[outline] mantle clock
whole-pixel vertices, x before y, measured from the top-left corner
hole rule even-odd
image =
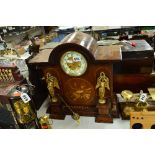
[[[66,115],[78,114],[80,116],[94,116],[96,122],[105,122],[109,123],[113,122],[113,117],[118,117],[116,100],[115,95],[113,92],[113,64],[116,62],[121,60],[121,53],[119,45],[113,49],[113,47],[108,47],[98,46],[97,43],[93,37],[87,34],[80,32],[75,32],[70,34],[63,39],[60,44],[51,50],[47,57],[48,59],[46,63],[44,57],[44,62],[38,62],[31,60],[31,63],[38,65],[41,69],[43,73],[47,86],[49,93],[49,107],[47,111],[52,119],[64,119]],[[41,57],[41,53],[37,58]]]

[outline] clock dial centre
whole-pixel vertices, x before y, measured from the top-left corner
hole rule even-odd
[[[87,62],[85,58],[81,53],[74,51],[67,51],[69,52],[64,53],[61,58],[60,63],[62,70],[67,74],[71,76],[80,76],[85,73],[85,72],[87,68]]]

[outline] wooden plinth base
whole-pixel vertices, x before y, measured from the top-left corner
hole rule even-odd
[[[72,107],[73,111],[77,113],[81,116],[89,116],[95,117],[95,122],[100,123],[113,123],[113,118],[118,118],[119,116],[117,106],[117,101],[115,97],[112,98],[114,99],[109,98],[107,99],[105,104],[99,104],[99,103],[95,106],[73,106],[72,104],[71,109]],[[50,118],[53,119],[55,119],[64,120],[66,115],[72,115],[72,114],[68,109],[66,106],[59,102],[58,103],[54,103],[50,104],[47,110],[47,113],[50,114]]]
[[[95,122],[100,123],[113,123],[113,118],[109,116],[103,116],[105,115],[101,116],[103,115],[99,115],[95,118]]]

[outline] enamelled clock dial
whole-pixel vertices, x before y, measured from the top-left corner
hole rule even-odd
[[[74,51],[69,51],[65,53],[61,56],[60,63],[62,70],[67,74],[71,76],[80,76],[85,73],[85,72],[87,68],[87,62],[85,58],[81,53]]]

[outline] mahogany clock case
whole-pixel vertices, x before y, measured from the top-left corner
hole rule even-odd
[[[47,73],[53,76],[57,79],[60,89],[55,89],[57,95],[59,94],[67,103],[73,111],[77,113],[82,116],[96,116],[96,122],[113,122],[113,116],[118,117],[116,102],[116,98],[113,92],[113,63],[120,60],[121,56],[120,49],[114,52],[115,54],[112,53],[111,57],[107,57],[104,61],[101,58],[105,51],[101,52],[102,48],[100,46],[100,50],[98,50],[97,42],[89,35],[85,34],[81,32],[76,32],[69,35],[61,42],[61,44],[54,48],[50,54],[49,54],[47,62],[37,62],[29,61],[30,65],[37,65],[41,69],[46,80]],[[75,76],[70,76],[63,71],[61,67],[60,62],[61,57],[64,53],[70,51],[75,51],[82,54],[84,56],[88,63],[86,72],[83,75],[74,77]],[[56,103],[50,103],[49,105],[48,111],[50,114],[51,118],[64,119],[66,115],[71,114],[71,112],[59,98]],[[106,104],[99,104],[98,100],[99,98],[97,89],[95,89],[97,83],[97,79],[102,71],[105,74],[109,80],[109,84],[110,90],[106,90],[105,94]]]
[[[99,122],[112,122],[112,115],[111,111],[112,103],[112,93],[113,95],[112,89],[113,85],[112,81],[112,63],[106,63],[103,65],[95,63],[95,61],[94,54],[97,49],[97,45],[95,40],[90,36],[82,33],[75,33],[73,34],[68,36],[63,40],[61,44],[54,49],[53,50],[49,58],[49,63],[54,66],[52,67],[47,67],[44,69],[44,74],[45,76],[48,72],[49,73],[57,78],[59,82],[60,88],[61,91],[59,92],[64,99],[73,110],[74,111],[80,115],[87,116],[96,116],[96,121]],[[68,52],[69,51],[75,51],[80,53],[86,58],[88,65],[87,69],[85,73],[79,77],[73,77],[69,76],[65,73],[62,70],[60,64],[59,66],[61,56],[66,52]],[[98,102],[98,95],[96,89],[95,91],[96,84],[96,80],[99,76],[101,72],[104,72],[107,77],[109,78],[110,84],[110,91],[106,91],[106,95],[107,103],[104,105],[100,106]],[[61,107],[59,113],[55,110],[58,109],[58,105],[57,107],[51,104],[51,117],[55,117],[55,116],[64,114],[64,116],[67,114],[71,114],[65,105],[60,101],[59,100]]]

